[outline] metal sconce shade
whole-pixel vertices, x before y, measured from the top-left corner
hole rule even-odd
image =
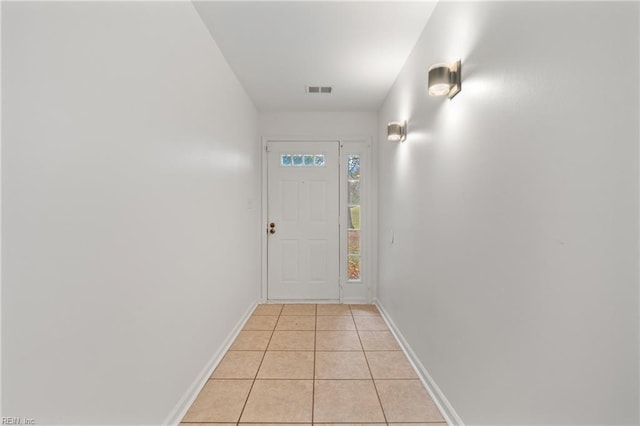
[[[428,77],[428,90],[430,96],[438,96],[447,95],[450,100],[461,90],[461,61],[459,60],[452,64],[437,64],[430,67]]]
[[[388,139],[390,141],[403,142],[406,138],[406,121],[400,122],[395,121],[388,123],[387,129]]]

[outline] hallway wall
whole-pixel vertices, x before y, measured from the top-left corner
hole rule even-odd
[[[2,2],[2,416],[25,416],[41,424],[162,424],[245,313],[259,297],[260,267],[260,167],[256,109],[233,74],[190,2]]]
[[[306,138],[315,137],[339,138],[344,137],[375,137],[377,130],[377,114],[373,112],[332,112],[310,111],[264,111],[259,113],[259,131],[262,136],[271,137],[285,137],[289,138],[296,137]]]
[[[440,2],[379,113],[380,221],[379,300],[465,424],[638,424],[639,299],[638,276],[639,6],[637,2]],[[463,91],[452,100],[427,96],[426,88],[429,65],[462,58]],[[386,142],[386,122],[408,119],[408,139],[403,143]]]

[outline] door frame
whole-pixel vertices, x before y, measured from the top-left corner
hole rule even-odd
[[[339,249],[341,258],[340,265],[339,299],[335,302],[346,303],[373,303],[376,298],[377,269],[374,265],[377,258],[377,213],[375,200],[373,196],[377,181],[375,174],[377,168],[373,161],[371,141],[369,137],[322,138],[316,137],[261,137],[262,165],[262,192],[261,237],[261,291],[260,300],[264,303],[278,301],[268,300],[268,234],[268,160],[267,143],[272,142],[315,142],[330,141],[339,143],[340,168],[343,169],[343,147],[345,143],[352,147],[356,144],[360,144],[366,152],[364,158],[369,167],[365,169],[369,175],[362,194],[365,200],[362,204],[366,217],[362,217],[363,223],[369,223],[361,241],[363,253],[369,253],[363,260],[363,267],[361,267],[363,282],[358,284],[346,283],[346,256],[342,256],[346,251],[346,230],[343,224],[346,220],[346,214],[341,212],[345,205],[343,171],[340,171],[339,180],[340,188],[339,192],[340,224]],[[313,302],[318,302],[313,300],[297,300],[296,303]]]

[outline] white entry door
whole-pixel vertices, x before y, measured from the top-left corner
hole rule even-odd
[[[339,146],[339,142],[279,142],[271,141],[267,143],[268,158],[267,187],[268,199],[267,203],[268,213],[267,231],[268,235],[267,253],[268,282],[267,287],[268,299],[283,299],[336,300],[340,298],[339,283]]]

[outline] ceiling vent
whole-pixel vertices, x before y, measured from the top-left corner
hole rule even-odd
[[[305,86],[305,89],[306,93],[325,94],[329,94],[333,91],[331,86]]]

